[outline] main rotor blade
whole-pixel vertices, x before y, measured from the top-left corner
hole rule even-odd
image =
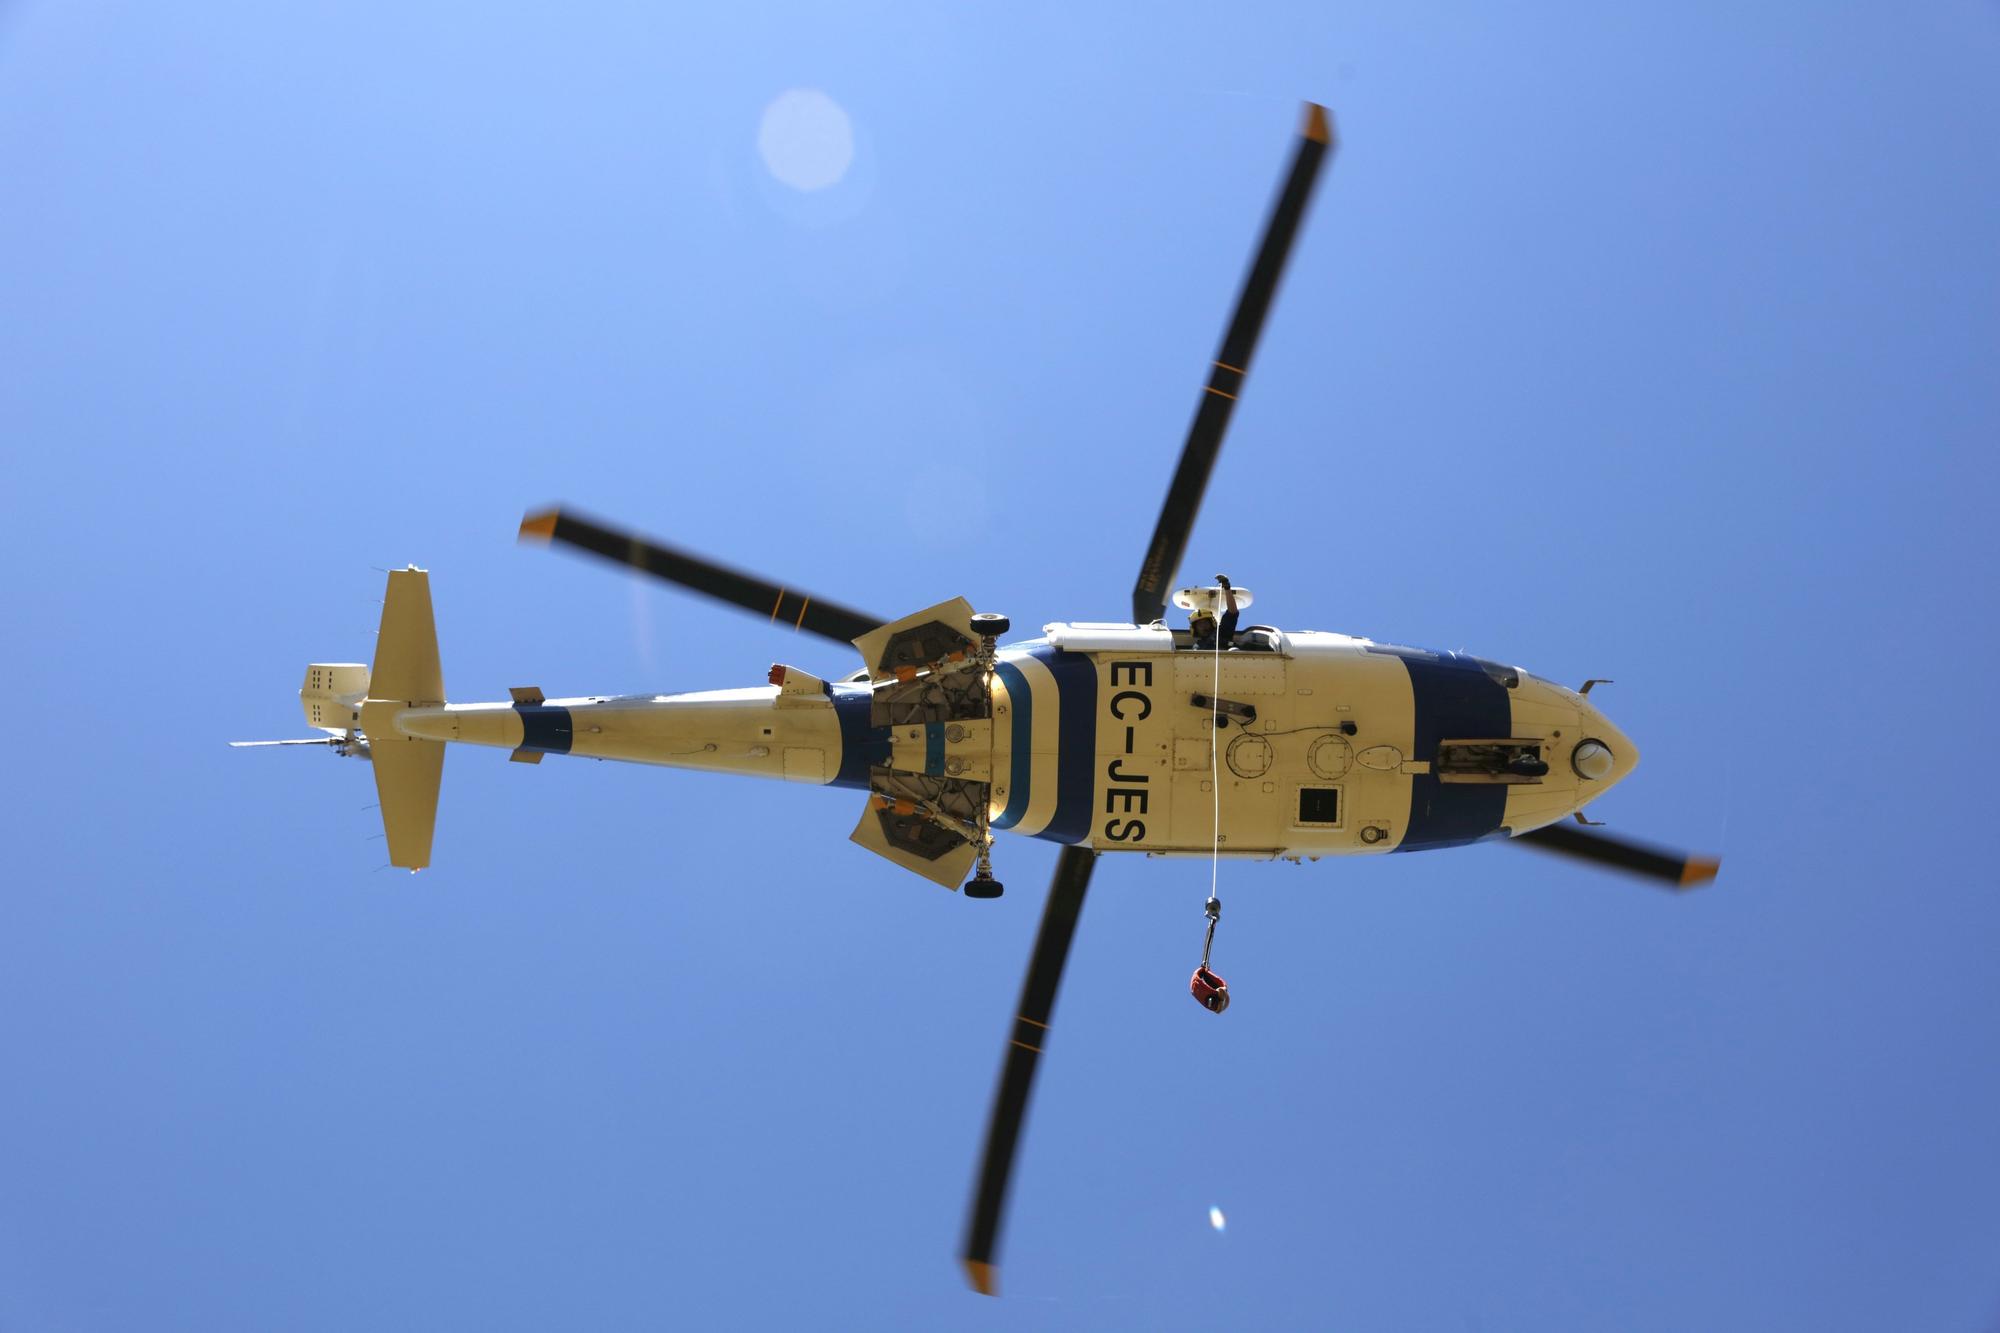
[[[1287,179],[1275,205],[1209,377],[1133,591],[1133,620],[1141,625],[1160,619],[1237,398],[1247,377],[1258,340],[1323,160],[1337,146],[1325,108],[1308,102],[1306,118]]]
[[[982,1294],[997,1294],[996,1250],[1015,1154],[1040,1056],[1049,1034],[1051,1012],[1097,853],[1079,846],[1065,846],[1058,861],[1021,995],[990,1117],[977,1189],[969,1217],[962,1259],[971,1285]]]
[[[614,529],[569,511],[553,509],[527,515],[520,526],[520,538],[565,544],[764,616],[787,627],[812,632],[844,644],[885,624],[884,620],[726,566],[643,536]]]
[[[1700,887],[1716,878],[1721,860],[1660,849],[1567,824],[1554,824],[1522,834],[1516,840],[1529,846],[1636,874],[1676,891]]]

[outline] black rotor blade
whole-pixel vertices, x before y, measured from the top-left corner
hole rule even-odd
[[[1133,620],[1143,625],[1163,617],[1171,581],[1176,573],[1238,395],[1245,383],[1256,345],[1321,166],[1336,145],[1325,107],[1310,103],[1288,177],[1274,207],[1200,401],[1133,592]]]
[[[1716,878],[1721,860],[1660,849],[1568,824],[1554,824],[1519,835],[1516,840],[1532,847],[1632,873],[1676,891],[1700,887]]]
[[[812,632],[844,644],[881,626],[885,621],[636,534],[619,531],[567,511],[552,509],[525,516],[520,528],[520,538],[568,545],[739,607],[793,629]]]
[[[1050,1016],[1097,853],[1081,846],[1065,846],[1058,861],[1019,1002],[991,1112],[976,1193],[970,1214],[962,1259],[971,1285],[982,1294],[997,1294],[996,1252],[1014,1158],[1039,1060],[1050,1030]]]

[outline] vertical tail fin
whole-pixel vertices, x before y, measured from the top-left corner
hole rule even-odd
[[[413,566],[390,574],[363,716],[371,748],[380,806],[392,865],[417,870],[429,864],[444,753],[444,742],[404,736],[394,719],[407,705],[442,704],[445,698],[427,573]]]

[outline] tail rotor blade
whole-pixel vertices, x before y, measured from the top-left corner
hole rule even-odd
[[[1336,145],[1326,108],[1310,103],[1286,182],[1276,203],[1209,376],[1133,591],[1133,620],[1142,625],[1161,617],[1236,401],[1248,376],[1254,351],[1323,162]]]
[[[991,1112],[979,1176],[968,1223],[962,1258],[970,1284],[983,1295],[997,1294],[997,1249],[1014,1159],[1041,1053],[1049,1035],[1052,1010],[1097,853],[1084,848],[1066,845],[1058,862],[1024,983]]]
[[[625,532],[559,508],[527,515],[520,526],[520,539],[564,544],[766,617],[788,628],[811,632],[846,644],[886,622],[881,619],[732,568],[641,535]]]
[[[1519,835],[1515,840],[1531,847],[1631,873],[1675,891],[1697,888],[1713,880],[1719,871],[1720,859],[1661,849],[1568,824],[1554,824]]]

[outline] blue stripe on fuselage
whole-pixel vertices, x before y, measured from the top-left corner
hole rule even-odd
[[[572,749],[573,725],[570,710],[565,707],[542,704],[515,705],[523,726],[521,750],[568,755]]]
[[[1055,812],[1046,828],[1033,836],[1064,843],[1078,843],[1088,838],[1092,821],[1097,685],[1097,663],[1086,654],[1065,652],[1050,646],[1034,648],[1033,655],[1047,666],[1057,685],[1060,716],[1058,762],[1058,796]]]
[[[1510,670],[1464,654],[1374,644],[1368,651],[1401,658],[1411,679],[1414,710],[1414,760],[1433,764],[1443,739],[1506,739],[1512,735],[1511,703],[1506,683]],[[1397,852],[1463,845],[1491,836],[1499,830],[1505,813],[1507,787],[1501,784],[1443,783],[1433,773],[1413,776],[1408,826]]]
[[[1058,710],[1056,771],[1057,801],[1048,825],[1034,836],[1066,843],[1081,842],[1089,836],[1094,785],[1093,764],[1096,719],[1097,673],[1095,661],[1085,654],[1064,652],[1044,643],[1014,645],[1015,652],[1024,649],[1046,666],[1056,686],[1056,699],[1041,702]],[[868,687],[835,685],[831,690],[843,737],[840,768],[831,785],[868,789],[870,768],[890,763],[891,729],[871,725],[871,697]],[[1006,807],[992,822],[994,828],[1013,828],[1027,815],[1032,795],[1035,699],[1029,680],[1019,668],[1002,658],[994,667],[1009,696],[1012,745]],[[943,772],[943,726],[931,726],[926,733],[926,770]]]
[[[992,821],[994,827],[1004,829],[1016,826],[1028,808],[1032,767],[1033,709],[1032,695],[1023,673],[1005,660],[997,660],[994,666],[1007,693],[1011,712],[1011,753],[1007,803],[1002,813]]]
[[[830,690],[840,728],[842,747],[838,772],[829,785],[869,790],[871,767],[888,765],[891,753],[890,729],[872,725],[872,692],[870,687],[857,685],[833,685]]]

